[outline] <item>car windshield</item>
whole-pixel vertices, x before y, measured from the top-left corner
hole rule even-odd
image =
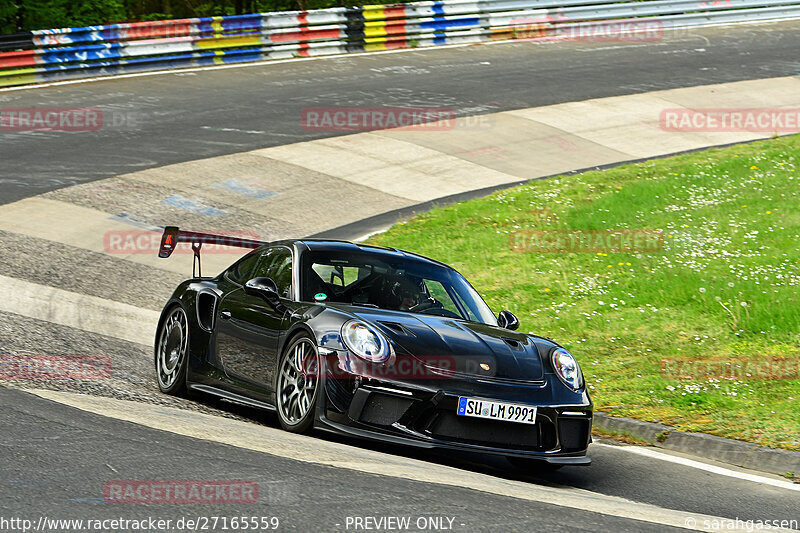
[[[449,317],[496,325],[497,321],[490,309],[473,288],[460,274],[449,268],[415,259],[365,252],[332,252],[310,251],[305,253],[301,271],[301,297],[302,301],[333,302]]]

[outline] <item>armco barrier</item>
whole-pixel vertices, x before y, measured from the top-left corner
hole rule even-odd
[[[448,0],[356,7],[161,21],[47,30],[0,36],[0,87],[153,70],[366,51],[421,47],[523,38],[567,38],[591,24],[625,23],[634,28],[664,29],[726,23],[800,18],[800,0],[654,0],[641,2],[610,0]]]

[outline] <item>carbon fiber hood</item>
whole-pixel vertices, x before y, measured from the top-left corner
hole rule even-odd
[[[351,314],[374,325],[392,341],[398,354],[415,357],[428,366],[465,375],[519,381],[540,381],[544,379],[543,365],[535,343],[528,335],[489,325],[442,317],[391,311],[359,309]]]

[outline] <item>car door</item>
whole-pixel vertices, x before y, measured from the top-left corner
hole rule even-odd
[[[247,280],[241,280],[241,285],[223,296],[218,306],[217,331],[215,338],[215,351],[227,376],[246,391],[258,397],[267,398],[272,393],[280,340],[287,318],[285,309],[277,310],[260,297],[246,293],[242,287]],[[289,248],[281,246],[266,249],[263,253],[251,277],[269,277],[275,281],[282,300],[291,297],[292,267],[292,254]]]

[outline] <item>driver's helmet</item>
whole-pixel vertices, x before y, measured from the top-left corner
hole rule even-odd
[[[406,310],[420,303],[421,299],[424,295],[422,289],[422,280],[413,276],[397,276],[391,286],[392,295],[396,305],[394,307]]]

